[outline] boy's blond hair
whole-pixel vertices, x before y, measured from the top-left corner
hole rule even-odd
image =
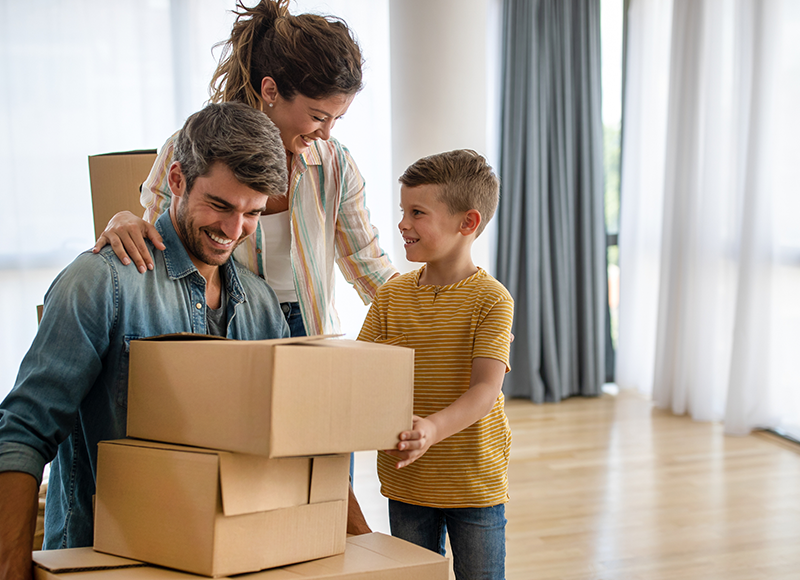
[[[398,181],[406,187],[415,187],[425,185],[440,185],[438,200],[444,203],[453,214],[474,209],[478,210],[482,218],[476,233],[476,237],[481,233],[494,214],[499,200],[499,180],[483,156],[472,150],[461,149],[428,156],[421,159],[409,166]]]

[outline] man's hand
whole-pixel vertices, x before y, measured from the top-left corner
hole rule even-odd
[[[2,472],[0,476],[0,580],[30,580],[32,576],[32,551],[38,505],[38,486],[35,478],[27,473],[15,472]]]
[[[414,415],[412,421],[412,430],[402,432],[399,436],[399,441],[396,449],[386,451],[386,453],[399,459],[396,468],[399,469],[411,464],[427,452],[430,447],[438,442],[437,436],[438,432],[436,425],[433,421]]]

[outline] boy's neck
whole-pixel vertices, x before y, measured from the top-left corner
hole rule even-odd
[[[440,262],[427,262],[425,268],[420,276],[419,285],[430,285],[445,286],[457,283],[477,273],[478,269],[471,259],[471,255],[468,254],[460,260],[452,260]]]

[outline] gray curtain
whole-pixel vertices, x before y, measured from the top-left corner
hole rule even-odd
[[[536,403],[559,400],[574,395],[600,395],[605,376],[607,285],[605,226],[604,222],[603,133],[601,113],[600,0],[505,0],[500,172],[501,186],[497,264],[498,279],[508,288],[515,300],[514,341],[511,346],[511,370],[504,383],[505,396],[529,398]]]

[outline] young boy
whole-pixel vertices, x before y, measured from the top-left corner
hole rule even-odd
[[[496,211],[500,184],[485,159],[473,151],[458,150],[423,158],[409,167],[400,179],[402,219],[399,224],[408,261],[425,262],[421,269],[390,280],[380,288],[367,316],[358,339],[415,348],[414,418],[412,430],[401,433],[396,449],[379,453],[378,466],[382,494],[388,498],[392,534],[444,555],[445,534],[449,532],[457,580],[482,578],[504,579],[505,529],[504,505],[507,500],[507,468],[511,435],[503,407],[502,381],[507,371],[514,302],[505,288],[471,260],[471,246]]]

